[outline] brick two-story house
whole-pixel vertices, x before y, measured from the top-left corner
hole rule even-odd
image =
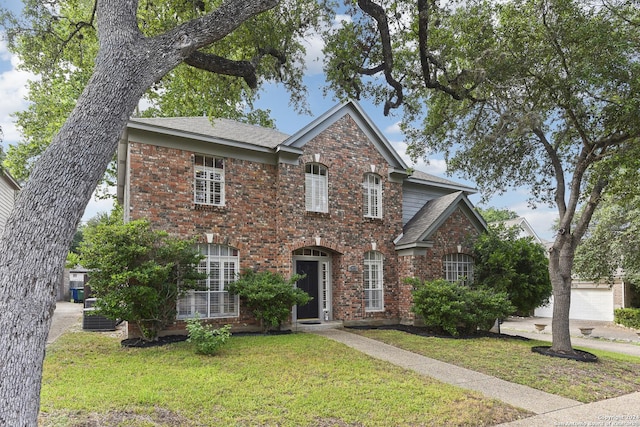
[[[118,149],[118,195],[127,219],[147,218],[155,227],[183,237],[197,237],[204,258],[199,267],[208,274],[205,291],[191,291],[178,302],[176,330],[184,329],[183,319],[196,315],[241,329],[256,326],[255,320],[224,287],[243,269],[272,270],[287,276],[297,272],[307,276],[297,284],[315,298],[308,305],[294,308],[291,320],[341,321],[348,325],[360,322],[412,323],[411,290],[402,280],[407,277],[455,279],[472,274],[471,239],[487,226],[466,197],[475,189],[418,171],[412,172],[356,102],[349,102],[335,107],[291,136],[276,131],[223,119],[210,120],[205,117],[132,119]]]

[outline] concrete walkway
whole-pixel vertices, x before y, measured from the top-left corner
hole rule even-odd
[[[589,404],[584,404],[580,402],[544,392],[525,386],[512,383],[473,371],[426,357],[340,329],[329,329],[312,332],[337,341],[371,356],[436,379],[449,384],[479,392],[488,397],[497,399],[517,407],[533,412],[536,416],[503,425],[516,427],[521,426],[558,426],[563,425],[605,426],[609,425],[640,426],[640,393],[634,393],[620,397]],[[626,424],[616,424],[622,421]]]

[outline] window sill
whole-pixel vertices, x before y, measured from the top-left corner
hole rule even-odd
[[[217,212],[225,212],[227,209],[225,205],[212,205],[200,204],[192,203],[192,210],[202,211]]]
[[[327,212],[306,211],[305,211],[305,216],[321,218],[331,218],[331,214]]]

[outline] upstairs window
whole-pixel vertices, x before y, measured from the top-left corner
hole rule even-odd
[[[364,191],[364,216],[371,218],[382,218],[382,183],[380,175],[369,173],[364,176],[364,181],[363,185]]]
[[[209,205],[222,206],[225,202],[225,186],[224,163],[224,159],[209,156],[199,155],[195,155],[194,162],[195,177],[194,182],[194,203],[202,205]]]
[[[365,253],[364,266],[364,289],[365,311],[381,311],[384,309],[383,298],[383,254],[377,251],[369,251]]]
[[[305,165],[305,199],[306,211],[326,213],[328,212],[328,187],[327,168],[321,164],[315,163],[309,163]]]
[[[473,280],[473,273],[474,261],[471,256],[461,253],[452,253],[444,256],[443,263],[443,275],[446,280],[452,283],[459,283],[465,285],[470,285]]]

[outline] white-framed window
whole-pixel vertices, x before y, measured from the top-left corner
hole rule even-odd
[[[472,257],[466,254],[460,253],[452,253],[444,256],[443,263],[443,275],[446,280],[452,283],[460,283],[464,285],[472,284],[473,278],[473,273],[474,261]]]
[[[317,163],[309,163],[305,165],[305,200],[306,210],[312,212],[320,212],[324,213],[328,212],[328,172],[326,167]]]
[[[194,182],[194,203],[202,205],[212,205],[221,206],[225,204],[225,186],[224,159],[210,156],[200,155],[194,155],[194,169],[195,173]]]
[[[198,290],[191,290],[179,299],[177,304],[178,318],[188,318],[195,317],[196,313],[202,318],[238,317],[239,313],[239,299],[237,295],[230,295],[226,289],[228,284],[236,280],[239,270],[239,254],[237,249],[225,245],[209,244],[198,245],[199,252],[204,256],[198,266],[198,271],[207,275],[206,279],[200,280],[198,284]]]
[[[364,191],[364,216],[371,218],[382,218],[382,181],[379,175],[371,173],[367,173],[364,177],[363,187]]]
[[[384,309],[383,288],[383,254],[377,251],[369,251],[365,253],[364,264],[364,283],[365,311],[381,311]]]

